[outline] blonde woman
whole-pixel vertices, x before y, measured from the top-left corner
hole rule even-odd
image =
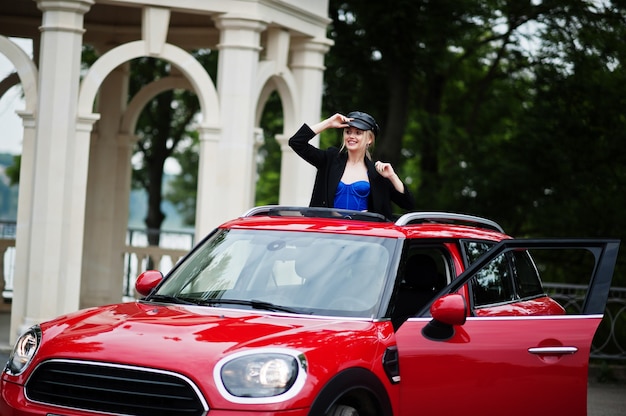
[[[393,216],[391,202],[407,210],[414,210],[414,201],[411,193],[395,172],[391,164],[379,161],[373,162],[369,150],[379,132],[379,126],[371,115],[357,110],[346,115],[336,114],[312,126],[305,124],[289,139],[289,145],[301,158],[317,168],[317,173],[310,203],[311,207],[331,207],[379,213],[389,219]],[[343,128],[343,140],[341,148],[333,147],[323,150],[309,144],[310,139],[328,128]]]

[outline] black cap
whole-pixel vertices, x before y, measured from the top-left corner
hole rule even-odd
[[[346,116],[352,120],[347,123],[351,126],[357,128],[361,130],[372,130],[375,136],[377,136],[379,131],[379,127],[374,118],[368,114],[363,112],[357,111],[353,111]]]

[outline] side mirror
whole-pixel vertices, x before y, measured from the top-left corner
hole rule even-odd
[[[439,341],[444,341],[450,339],[454,334],[454,325],[464,325],[466,318],[466,304],[465,299],[461,294],[453,293],[441,297],[434,301],[430,309],[430,312],[433,319],[422,329],[422,334],[429,339]]]
[[[135,288],[138,293],[143,296],[147,296],[162,280],[163,276],[161,272],[154,270],[149,270],[140,274],[137,279],[135,284]]]

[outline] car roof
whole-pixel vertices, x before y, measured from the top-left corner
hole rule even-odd
[[[391,238],[426,239],[475,239],[497,241],[510,238],[496,222],[485,218],[463,214],[444,212],[413,212],[402,215],[395,221],[388,220],[377,214],[337,209],[271,205],[253,208],[238,218],[225,223],[219,228],[257,229],[314,232],[340,234],[372,236]]]

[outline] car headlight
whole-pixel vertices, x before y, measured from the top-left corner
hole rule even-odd
[[[19,337],[9,358],[6,369],[7,372],[13,375],[17,375],[24,371],[34,356],[39,346],[41,339],[41,329],[37,325],[30,328]]]
[[[216,367],[215,376],[218,387],[224,396],[233,402],[248,403],[274,402],[284,400],[294,396],[300,389],[304,383],[306,375],[306,360],[303,354],[290,350],[280,350],[276,349],[256,352],[248,352],[235,354],[220,361]]]

